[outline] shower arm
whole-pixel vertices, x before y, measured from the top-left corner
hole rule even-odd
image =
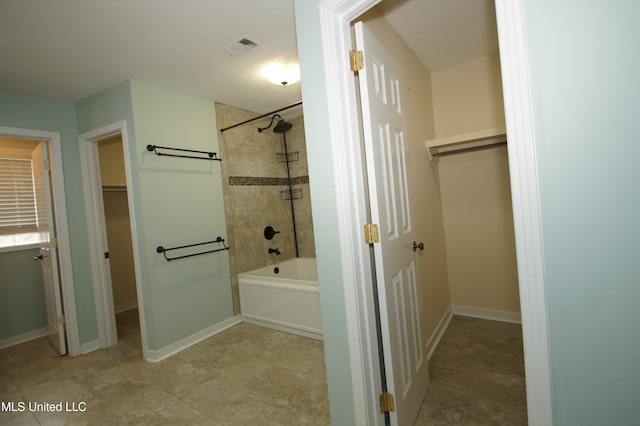
[[[258,132],[260,133],[263,131],[268,129],[272,127],[273,124],[276,117],[278,117],[279,120],[282,120],[282,117],[278,114],[274,114],[271,118],[271,120],[268,126],[262,128],[258,128]]]

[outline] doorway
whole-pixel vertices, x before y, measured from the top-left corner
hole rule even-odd
[[[98,146],[103,202],[107,241],[109,249],[108,253],[114,305],[114,313],[119,313],[137,308],[137,296],[131,234],[131,221],[128,207],[126,177],[124,166],[124,158],[121,134],[118,134],[97,142]]]
[[[522,305],[522,319],[525,348],[529,418],[541,424],[550,419],[550,380],[544,291],[538,209],[537,178],[532,146],[532,133],[526,58],[521,54],[524,50],[524,38],[521,1],[507,2],[499,0],[496,5],[500,41],[509,40],[509,45],[500,45],[500,53],[508,134],[513,146],[509,151],[519,282]],[[348,211],[359,212],[363,210],[364,190],[351,179],[354,174],[362,175],[361,158],[354,141],[359,141],[357,129],[353,127],[358,115],[355,88],[349,70],[349,58],[343,54],[345,46],[351,46],[350,22],[379,2],[372,0],[356,0],[334,1],[321,1],[319,11],[326,90],[326,98],[319,100],[328,103],[328,120],[331,131],[332,160],[335,180],[348,183],[336,188],[337,206]],[[342,278],[345,285],[345,302],[348,318],[359,318],[355,323],[348,322],[351,372],[375,371],[376,359],[365,356],[378,350],[367,338],[372,332],[367,291],[362,289],[371,279],[365,249],[354,243],[360,239],[362,217],[349,217],[338,216],[340,233],[349,236],[341,241]],[[354,405],[365,409],[356,411],[357,423],[367,424],[367,418],[375,418],[376,389],[370,385],[376,378],[364,373],[364,380],[352,381]],[[309,76],[314,72],[307,69]]]
[[[146,352],[146,332],[139,274],[139,264],[137,259],[136,228],[132,219],[135,215],[130,191],[131,171],[128,155],[128,141],[126,129],[126,122],[122,121],[83,134],[79,136],[85,203],[87,217],[92,275],[93,275],[99,348],[108,348],[118,343],[116,312],[122,312],[138,308],[138,315],[143,351]]]
[[[81,350],[79,339],[71,258],[62,157],[60,133],[28,129],[4,127],[0,126],[0,137],[13,140],[16,148],[24,152],[25,146],[31,154],[37,151],[40,162],[42,187],[39,191],[41,206],[48,206],[40,209],[42,215],[39,220],[48,224],[49,230],[42,229],[43,234],[48,234],[45,239],[40,238],[35,246],[40,247],[40,252],[33,255],[34,259],[47,261],[47,267],[42,269],[47,275],[43,288],[47,314],[46,327],[39,331],[41,335],[57,335],[53,344],[60,354],[79,355]],[[36,336],[26,333],[27,340]]]

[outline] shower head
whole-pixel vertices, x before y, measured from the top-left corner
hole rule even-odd
[[[274,114],[271,118],[271,120],[268,126],[262,128],[258,128],[258,132],[262,133],[261,132],[268,129],[272,126],[275,119],[279,119],[277,123],[273,130],[276,133],[284,133],[292,128],[292,124],[287,122],[278,114]]]
[[[288,122],[287,122],[283,119],[281,117],[277,124],[274,128],[273,131],[276,133],[283,133],[291,129],[292,128],[292,124]]]

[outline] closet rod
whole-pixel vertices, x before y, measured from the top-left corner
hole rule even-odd
[[[478,151],[508,144],[505,140],[501,142],[499,142],[483,145],[472,147],[463,148],[455,149],[439,152],[433,153],[432,156],[437,157],[442,157],[461,153],[468,152]]]
[[[297,106],[302,105],[302,101],[298,102],[282,108],[277,109],[272,111],[250,119],[244,121],[227,127],[219,130],[222,133],[231,129],[251,122],[262,118],[270,116],[278,112],[286,110]]]

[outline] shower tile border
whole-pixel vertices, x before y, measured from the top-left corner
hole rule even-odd
[[[229,185],[236,186],[277,186],[288,185],[288,178],[260,177],[234,176],[229,176]],[[309,175],[290,178],[293,185],[299,184],[304,184],[309,183]]]

